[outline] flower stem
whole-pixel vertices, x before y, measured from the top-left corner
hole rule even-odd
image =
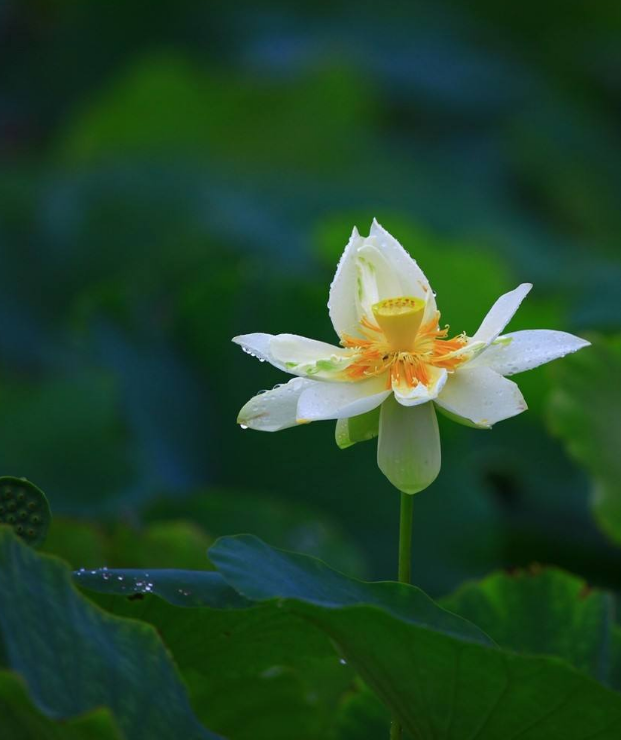
[[[411,562],[413,507],[414,496],[401,492],[400,513],[399,549],[398,562],[398,581],[404,583],[411,583]],[[401,740],[402,736],[402,726],[394,719],[391,724],[390,740]]]
[[[398,581],[404,583],[411,583],[411,559],[412,537],[413,507],[414,496],[401,492],[400,517],[399,551],[398,568]]]

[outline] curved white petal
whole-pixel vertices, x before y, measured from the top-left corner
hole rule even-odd
[[[269,343],[269,353],[270,361],[289,372],[296,375],[330,378],[334,378],[335,374],[347,367],[353,359],[354,352],[330,344],[291,334],[281,334],[273,337]]]
[[[254,333],[235,337],[232,341],[241,346],[246,353],[258,358],[262,362],[267,361],[279,369],[294,375],[307,376],[318,378],[335,379],[340,370],[345,369],[351,361],[353,355],[352,351],[326,343],[291,334],[274,335],[263,333]]]
[[[419,297],[428,300],[435,310],[435,300],[428,281],[425,275],[416,262],[397,240],[374,219],[370,231],[370,237],[374,239],[376,244],[383,254],[398,278],[401,291],[398,295]],[[381,295],[379,299],[397,297],[393,295]]]
[[[441,463],[441,453],[439,431],[433,403],[427,403],[410,408],[404,407],[391,397],[381,405],[378,450],[378,465],[390,482],[401,491],[410,494],[414,494],[428,487],[438,475]]]
[[[427,368],[431,380],[428,386],[421,383],[412,388],[407,384],[403,378],[398,382],[393,382],[392,387],[397,401],[404,406],[412,406],[421,404],[435,399],[442,390],[447,380],[448,374],[446,369],[429,366]]]
[[[329,314],[336,333],[340,336],[346,333],[354,336],[358,334],[359,321],[357,303],[358,272],[356,265],[356,257],[357,249],[365,241],[354,227],[349,241],[338,264],[334,278],[331,285],[328,304]]]
[[[403,247],[384,229],[374,220],[369,237],[363,239],[355,229],[340,261],[331,287],[328,306],[333,325],[338,335],[348,334],[354,336],[360,336],[359,322],[364,314],[373,321],[371,306],[381,300],[403,296],[412,296],[426,299],[430,313],[435,311],[435,299],[424,274]]]
[[[533,284],[527,283],[523,283],[514,290],[503,295],[496,301],[488,313],[477,331],[468,344],[482,342],[487,346],[498,337],[516,312],[522,301],[531,290]]]
[[[287,383],[277,387],[272,390],[256,395],[246,403],[239,413],[237,421],[240,425],[261,431],[274,432],[298,425],[297,410],[298,401],[303,391],[318,381],[299,378],[294,378]]]
[[[262,362],[267,361],[274,364],[270,354],[269,345],[275,335],[264,333],[253,333],[234,337],[232,341],[242,347],[243,351],[252,356],[257,358]],[[283,368],[277,365],[282,370]]]
[[[529,370],[546,363],[562,357],[590,345],[590,342],[566,332],[547,330],[527,330],[508,334],[497,339],[469,364],[468,368],[479,367],[488,367],[502,375],[508,376]]]
[[[481,428],[488,428],[497,422],[514,416],[526,410],[527,405],[517,385],[488,367],[474,367],[466,366],[450,376],[439,396],[435,399],[435,403],[449,413],[468,421]]]
[[[379,406],[392,391],[386,389],[386,383],[385,378],[374,378],[360,382],[334,383],[319,381],[312,381],[312,385],[305,389],[299,398],[297,410],[297,418],[300,423],[319,420],[346,418],[363,414]]]

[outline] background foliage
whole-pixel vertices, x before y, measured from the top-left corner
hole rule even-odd
[[[46,492],[55,516],[45,548],[78,568],[205,568],[207,547],[220,535],[249,531],[272,545],[318,556],[346,574],[375,580],[393,578],[399,497],[376,468],[374,442],[339,451],[330,422],[263,436],[236,427],[236,413],[249,396],[284,379],[277,371],[242,355],[229,338],[252,331],[293,332],[334,342],[325,304],[329,283],[353,223],[364,231],[374,216],[399,238],[426,271],[451,329],[472,333],[497,295],[526,279],[536,286],[510,328],[554,328],[592,337],[595,348],[518,378],[531,410],[487,433],[440,421],[444,455],[441,477],[415,501],[414,583],[433,597],[445,597],[466,580],[537,562],[561,567],[611,592],[621,589],[620,385],[621,288],[620,15],[615,3],[566,3],[418,2],[399,8],[336,3],[203,3],[184,0],[128,4],[39,0],[10,0],[0,5],[0,411],[0,472],[28,477]],[[384,710],[353,695],[342,723],[343,738],[356,738],[356,726],[384,722]],[[113,712],[84,718],[74,731],[113,737],[127,725]],[[7,692],[27,703],[19,684],[0,673]],[[321,737],[326,717],[313,714],[314,730]],[[489,626],[454,607],[499,641]]]

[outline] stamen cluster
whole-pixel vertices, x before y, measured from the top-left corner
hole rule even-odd
[[[395,350],[389,343],[380,327],[374,324],[365,316],[361,321],[361,333],[364,337],[355,337],[345,334],[341,341],[341,345],[356,352],[356,359],[346,368],[345,372],[351,380],[362,380],[386,374],[386,388],[404,382],[412,389],[420,383],[427,386],[431,380],[430,367],[443,368],[451,372],[466,360],[465,356],[458,351],[466,345],[466,337],[462,334],[448,339],[449,326],[439,329],[438,322],[440,316],[438,312],[434,318],[421,326],[413,340],[411,347]]]

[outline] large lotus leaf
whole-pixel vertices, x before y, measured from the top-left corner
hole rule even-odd
[[[202,721],[232,740],[323,740],[331,730],[337,706],[344,694],[349,692],[353,677],[352,669],[336,654],[330,641],[322,632],[273,601],[248,607],[248,603],[216,573],[148,572],[139,577],[133,572],[117,570],[78,574],[77,583],[96,592],[93,597],[105,608],[117,614],[147,621],[154,625],[171,652],[189,688],[191,699]],[[200,604],[208,608],[188,608]]]
[[[563,439],[570,454],[589,471],[593,479],[591,503],[596,519],[604,531],[617,543],[621,543],[621,430],[621,336],[613,339],[595,338],[591,347],[566,359],[553,368],[555,384],[549,405],[549,417],[552,431]]]
[[[277,552],[251,537],[221,539],[209,552],[212,561],[230,584],[245,595],[256,598],[281,597],[284,607],[314,624],[331,637],[347,659],[415,739],[475,737],[486,740],[519,735],[528,740],[558,738],[614,740],[621,729],[621,698],[557,657],[530,656],[496,648],[467,622],[449,622],[438,607],[425,613],[425,619],[418,620],[415,607],[401,614],[408,587],[383,584],[367,586],[337,574],[316,560]],[[388,602],[396,595],[395,605],[378,608],[377,590],[381,587]],[[394,595],[389,596],[387,588],[394,588]]]
[[[621,698],[582,672],[588,670],[603,676],[605,661],[598,665],[597,658],[610,634],[606,618],[606,601],[594,595],[581,604],[577,582],[558,573],[548,574],[534,584],[518,585],[516,593],[505,583],[507,600],[514,608],[499,611],[500,627],[494,628],[505,647],[498,647],[473,624],[437,606],[416,588],[394,583],[367,584],[344,576],[310,557],[281,552],[248,535],[218,540],[209,556],[229,585],[244,597],[261,602],[257,607],[235,609],[184,609],[184,620],[163,617],[173,606],[146,598],[114,600],[111,605],[125,613],[132,609],[157,623],[197,696],[202,696],[207,703],[221,685],[205,687],[210,675],[200,658],[207,639],[209,656],[216,655],[221,676],[234,677],[249,662],[255,674],[260,666],[266,678],[294,664],[302,676],[313,661],[325,661],[326,675],[334,679],[337,663],[329,664],[329,646],[318,638],[321,631],[329,637],[347,665],[355,670],[415,739],[478,737],[483,740],[515,735],[530,740],[558,738],[614,740],[621,728]],[[538,617],[548,632],[558,632],[547,652],[533,634]],[[220,695],[219,710],[226,713],[231,737],[248,737],[231,726],[231,701]],[[470,617],[480,613],[485,621],[486,600],[473,599]],[[103,573],[94,574],[99,591],[105,590]],[[541,603],[548,600],[557,606],[548,615]],[[471,600],[462,597],[461,607],[465,612]],[[252,685],[247,676],[242,684],[245,689]],[[524,622],[523,635],[517,625]]]
[[[337,705],[351,697],[352,668],[334,650],[334,646],[313,624],[295,614],[279,599],[275,601],[261,591],[249,592],[250,600],[231,588],[219,573],[150,570],[141,572],[115,569],[77,572],[76,579],[81,586],[99,592],[100,603],[117,613],[145,619],[155,625],[173,654],[189,685],[195,705],[208,707],[210,727],[236,740],[250,738],[322,738],[333,725]],[[307,564],[320,565],[318,560],[302,556],[290,556],[289,573],[281,573],[298,595],[309,591],[335,600],[335,605],[373,601],[377,606],[392,610],[402,618],[491,644],[490,640],[471,624],[439,608],[421,591],[398,584],[385,583],[368,586],[322,566],[311,574],[304,571]],[[276,568],[285,566],[279,551],[263,545],[258,558],[268,579],[271,553]],[[351,710],[356,714],[368,711],[359,700]],[[191,607],[201,604],[210,608],[174,610],[173,605]],[[371,714],[377,722],[385,713],[372,708]],[[103,594],[131,596],[124,599],[103,598]],[[343,721],[348,725],[349,710],[343,707]],[[255,537],[232,539],[260,543]],[[244,608],[253,601],[263,602],[252,608]],[[166,600],[167,604],[153,598],[153,593]]]
[[[386,729],[390,722],[390,716],[386,708],[379,700],[375,694],[363,685],[344,697],[339,708],[335,721],[337,736],[338,740],[375,740],[386,735]]]
[[[145,595],[157,595],[171,604],[187,607],[192,606],[206,606],[221,609],[246,607],[252,605],[251,601],[242,596],[227,584],[218,572],[174,569],[110,569],[105,567],[98,569],[81,568],[73,574],[77,584],[84,588],[104,594],[110,594],[138,598]]]
[[[518,571],[512,574],[496,573],[481,581],[467,584],[451,596],[440,601],[445,608],[473,622],[483,629],[502,647],[519,653],[558,656],[602,682],[609,683],[611,672],[611,644],[614,614],[614,602],[611,594],[590,589],[584,581],[560,570],[535,568],[531,571]]]
[[[108,709],[96,709],[83,716],[67,721],[56,721],[47,717],[34,707],[28,696],[23,680],[12,672],[0,670],[0,725],[3,737],[12,740],[122,740],[122,737]]]
[[[8,528],[0,526],[0,633],[8,666],[23,677],[32,700],[41,712],[51,719],[69,719],[102,707],[109,710],[126,740],[191,738],[195,740],[206,740],[217,737],[199,724],[190,706],[185,689],[161,640],[151,626],[110,616],[81,596],[72,585],[68,568],[56,558],[38,554],[20,542]]]

